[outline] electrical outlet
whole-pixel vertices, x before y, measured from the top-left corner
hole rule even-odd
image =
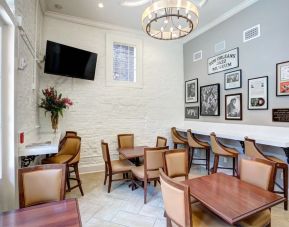
[[[226,162],[228,161],[226,157],[224,157],[224,163],[228,163]]]

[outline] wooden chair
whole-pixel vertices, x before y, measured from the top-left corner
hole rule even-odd
[[[73,131],[66,131],[65,136],[60,140],[59,145],[59,150],[60,152],[61,148],[63,145],[65,141],[66,137],[71,136],[77,136],[77,132]]]
[[[239,153],[236,149],[228,147],[224,145],[217,140],[216,135],[215,133],[211,133],[210,136],[211,143],[211,147],[215,157],[214,158],[214,164],[212,173],[216,173],[217,171],[217,169],[232,169],[234,177],[237,172],[238,157]],[[219,157],[222,156],[228,158],[232,158],[233,160],[233,168],[221,167],[218,166],[219,162]]]
[[[186,149],[176,149],[174,150],[169,150],[163,153],[164,166],[164,170],[167,176],[174,179],[187,180],[188,178],[189,173],[188,162],[188,153]]]
[[[135,167],[132,168],[132,188],[134,188],[137,183],[137,180],[143,182],[143,185],[139,185],[144,187],[144,202],[146,205],[147,195],[147,186],[148,182],[155,182],[155,186],[156,186],[156,182],[159,181],[159,168],[163,168],[164,166],[162,153],[169,149],[167,148],[169,147],[161,147],[157,148],[145,148],[144,151],[144,165],[139,166]]]
[[[261,159],[266,160],[272,161],[276,163],[276,168],[282,171],[283,173],[283,187],[281,186],[276,182],[274,183],[283,191],[273,191],[276,193],[281,194],[285,197],[284,208],[286,210],[288,210],[288,166],[285,162],[281,160],[276,157],[272,156],[268,156],[264,155],[261,151],[257,146],[255,140],[245,137],[245,143],[244,141],[245,149],[245,154],[250,157],[257,158]]]
[[[261,188],[265,190],[273,191],[276,165],[274,162],[263,159],[253,158],[252,160],[240,159],[240,163],[238,176],[241,180]],[[271,212],[269,208],[265,210],[257,213],[237,223],[237,226],[249,226],[260,227],[271,226]]]
[[[159,136],[157,138],[156,147],[166,147],[167,145],[167,139],[163,137]]]
[[[68,192],[77,187],[79,187],[82,196],[84,195],[83,191],[79,174],[78,165],[80,160],[80,156],[81,138],[77,136],[67,136],[63,145],[60,151],[55,156],[45,159],[42,160],[42,164],[66,164],[67,166],[67,175],[66,182],[67,180]],[[74,187],[70,187],[70,180],[74,180],[78,182],[77,183]],[[74,172],[75,174],[75,178],[69,176]],[[70,170],[70,167],[74,169]]]
[[[130,173],[133,166],[131,162],[127,160],[117,160],[111,161],[110,156],[108,143],[105,143],[102,139],[101,144],[102,151],[103,157],[103,159],[105,163],[105,172],[104,185],[106,185],[107,177],[109,178],[108,187],[108,193],[110,193],[111,189],[111,185],[112,181],[126,180],[124,179],[126,178],[120,179],[112,179],[112,177],[113,175],[122,173],[123,174]]]
[[[174,146],[174,149],[177,149],[177,147],[180,143],[181,144],[185,146],[187,146],[187,138],[186,138],[179,134],[177,130],[176,131],[176,127],[172,127],[171,130],[171,134]]]
[[[134,134],[119,134],[117,135],[118,143],[118,148],[133,148],[134,146]],[[123,155],[119,155],[119,159],[122,160],[126,159]]]
[[[65,184],[66,170],[66,166],[61,164],[51,164],[49,165],[41,165],[32,167],[24,168],[18,170],[19,197],[19,204],[20,208],[22,208],[40,204],[56,201],[65,200]]]
[[[190,159],[189,169],[190,169],[192,164],[197,165],[205,165],[207,170],[208,176],[210,173],[210,144],[206,142],[200,141],[200,140],[196,138],[194,134],[193,135],[190,129],[186,131],[188,132],[187,133],[188,145],[189,149]],[[205,151],[205,159],[201,158],[194,158],[194,150],[197,149],[198,149],[202,151]],[[193,160],[197,160],[206,161],[205,164],[197,164],[193,163]]]
[[[199,203],[195,203],[191,207],[190,200],[189,186],[179,183],[170,178],[166,175],[162,169],[160,169],[160,175],[161,189],[163,198],[167,221],[167,226],[170,227],[172,226],[172,222],[180,227],[203,227],[207,226],[222,227],[230,226],[223,221],[212,213]]]

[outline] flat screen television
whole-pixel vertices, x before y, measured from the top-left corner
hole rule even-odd
[[[44,72],[48,74],[52,74],[89,80],[94,80],[97,60],[97,54],[87,51],[68,46],[50,41],[47,41],[46,52],[45,65]]]

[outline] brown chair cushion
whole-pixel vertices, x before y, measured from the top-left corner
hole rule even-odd
[[[23,174],[23,189],[25,201],[25,206],[30,206],[43,203],[55,201],[60,201],[61,182],[62,174],[62,169],[51,169],[49,170],[42,170],[24,173]]]
[[[253,215],[237,223],[239,225],[242,227],[260,227],[267,226],[271,221],[271,214],[269,209],[263,211]]]
[[[134,174],[137,178],[141,179],[144,179],[144,167],[143,165],[141,166],[133,167],[132,170],[133,176]],[[156,171],[148,171],[148,178],[158,178],[159,176],[159,170],[154,170]]]
[[[71,155],[56,155],[56,156],[42,160],[42,163],[45,164],[57,163],[58,164],[64,164],[68,162],[73,156]]]
[[[131,162],[127,160],[113,160],[115,161],[111,161],[112,171],[112,172],[116,173],[117,172],[125,172],[125,171],[129,172],[132,168],[133,166]]]

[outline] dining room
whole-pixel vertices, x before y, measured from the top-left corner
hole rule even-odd
[[[289,23],[289,1],[251,0],[105,0],[0,0],[0,145],[0,226],[7,227],[73,226],[130,227],[197,226],[284,227],[289,226],[288,199],[289,129],[289,60],[288,29]]]

